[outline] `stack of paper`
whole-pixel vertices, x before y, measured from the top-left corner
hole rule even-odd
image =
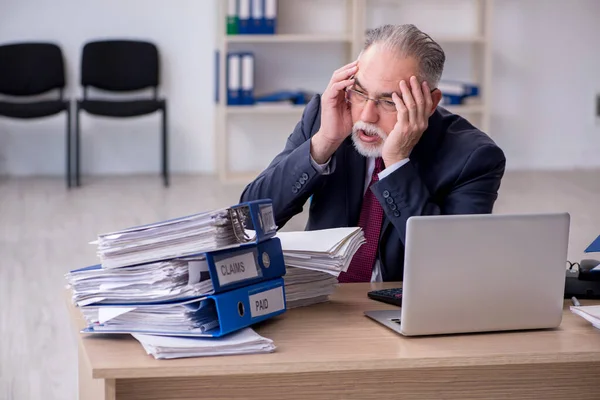
[[[600,305],[595,305],[593,306],[571,306],[570,309],[572,312],[582,317],[589,322],[596,328],[600,329]]]
[[[224,208],[151,224],[99,235],[98,240],[91,243],[98,245],[97,253],[102,263],[103,268],[115,268],[167,259],[193,254],[200,251],[210,251],[238,244],[229,210]]]
[[[272,340],[266,338],[259,335],[252,328],[244,328],[244,329],[220,338],[194,338],[162,336],[138,334],[131,335],[140,342],[147,353],[157,359],[166,359],[190,357],[211,356],[241,354],[266,353],[273,352],[276,348]]]
[[[188,302],[145,305],[141,307],[132,306],[88,306],[81,309],[88,326],[92,326],[95,332],[105,331],[114,333],[118,332],[129,333],[133,332],[148,333],[152,332],[164,334],[181,334],[185,332],[189,334],[202,334],[219,327],[216,308],[213,302],[197,300],[193,300]]]
[[[280,232],[276,235],[281,241],[287,271],[284,277],[285,285],[287,309],[310,305],[326,301],[333,292],[337,283],[337,278],[341,272],[346,272],[354,255],[361,245],[366,242],[362,229],[357,227],[338,228],[310,231],[288,232]]]
[[[287,232],[278,232],[276,236],[280,238],[285,260],[286,266],[304,268],[328,273],[336,277],[342,272],[346,272],[354,255],[361,245],[366,243],[362,229],[358,227],[348,227],[309,231]]]
[[[286,267],[287,272],[284,277],[285,285],[286,301],[288,309],[310,305],[327,301],[334,290],[337,283],[337,278],[329,273],[294,267]]]
[[[66,274],[66,278],[72,291],[73,302],[81,307],[96,303],[101,304],[153,303],[187,299],[213,293],[213,285],[208,270],[206,259],[198,258],[196,259],[179,259],[121,268],[105,269],[98,265],[75,270]]]

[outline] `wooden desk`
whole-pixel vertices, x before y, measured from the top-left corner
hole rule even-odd
[[[367,298],[365,293],[370,289],[394,286],[389,284],[345,284],[340,287],[329,303],[291,310],[255,329],[261,334],[272,339],[279,348],[271,354],[164,360],[155,360],[146,354],[140,344],[129,336],[100,337],[83,335],[79,338],[80,399],[212,399],[418,399],[600,399],[600,332],[583,319],[570,313],[566,302],[563,322],[559,329],[551,330],[411,338],[402,337],[364,316],[363,311],[369,309],[394,308]],[[78,310],[71,306],[71,315],[78,329],[84,325]]]

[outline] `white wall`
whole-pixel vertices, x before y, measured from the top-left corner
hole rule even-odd
[[[600,53],[597,39],[600,35],[600,2],[596,0],[578,0],[574,1],[550,0],[523,1],[519,0],[497,0],[494,31],[494,112],[492,121],[493,133],[508,155],[510,168],[542,168],[557,169],[578,167],[585,168],[600,166],[600,124],[595,116],[595,95],[600,92]]]
[[[23,0],[0,0],[0,43],[23,40],[47,40],[57,42],[64,50],[68,73],[69,94],[79,94],[79,60],[81,47],[86,40],[108,37],[140,38],[154,41],[160,49],[162,61],[163,93],[168,99],[172,171],[188,172],[211,171],[214,162],[213,113],[214,30],[215,22],[214,1],[182,0],[171,1],[155,0],[106,0],[99,2],[68,0],[43,1]],[[82,173],[158,172],[160,164],[159,136],[160,117],[156,115],[127,120],[116,120],[82,115]],[[64,118],[60,115],[33,122],[17,122],[0,119],[0,174],[28,175],[33,174],[64,174]]]
[[[594,23],[600,15],[600,2],[593,0],[579,0],[567,3],[561,0],[496,0],[493,31],[494,61],[492,135],[507,153],[509,168],[563,168],[600,166],[600,129],[594,114],[595,93],[600,93],[600,58],[596,43],[600,30]],[[217,0],[178,0],[170,2],[155,0],[108,0],[96,3],[65,0],[46,2],[27,0],[0,0],[0,42],[33,39],[55,40],[63,47],[68,64],[69,93],[79,93],[77,82],[80,47],[87,40],[100,37],[139,37],[155,41],[160,48],[163,62],[163,93],[170,99],[171,170],[186,172],[212,172],[215,167],[214,151],[213,97],[215,6]],[[159,167],[159,117],[146,117],[129,121],[113,121],[99,118],[83,117],[83,173],[156,172]],[[0,120],[0,174],[64,174],[64,117],[55,117],[33,123]],[[375,8],[367,15],[372,23],[398,21],[406,17],[428,31],[456,33],[473,29],[471,0],[420,0],[422,10],[393,15],[394,0],[368,0]],[[253,143],[261,148],[265,162],[282,147],[295,122],[294,117],[277,118],[277,129],[261,129],[245,116],[234,129],[232,152],[241,153],[237,167],[246,165],[256,167],[247,146]],[[337,48],[324,47],[317,51],[299,47],[298,78],[289,83],[292,90],[304,81],[312,90],[317,82],[327,82],[333,67],[343,55]],[[462,76],[470,51],[462,46],[447,47],[448,63],[447,76]],[[306,75],[306,60],[313,58],[322,76]],[[321,0],[320,18],[339,0]],[[435,4],[446,4],[444,13],[429,13]],[[320,23],[321,31],[340,31],[345,27],[334,28]],[[293,1],[314,5],[315,0],[279,0],[283,3]],[[291,59],[296,54],[291,48],[280,48]],[[287,126],[282,133],[266,133],[280,130],[279,126]],[[301,30],[304,25],[297,23],[292,30]],[[301,12],[294,4],[293,16]],[[255,130],[240,131],[239,125]],[[333,24],[340,24],[337,14]],[[266,79],[265,88],[272,82]],[[28,10],[33,4],[35,12]]]

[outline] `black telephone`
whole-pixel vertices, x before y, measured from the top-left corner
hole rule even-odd
[[[564,298],[570,298],[574,296],[580,299],[600,299],[600,261],[591,259],[585,259],[578,263],[569,263],[569,267],[566,272],[565,291]],[[598,270],[594,268],[599,267]]]

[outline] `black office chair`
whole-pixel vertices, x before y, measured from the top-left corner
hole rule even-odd
[[[169,185],[167,130],[167,113],[166,100],[158,98],[159,75],[159,57],[158,50],[154,44],[142,41],[126,40],[90,41],[83,46],[81,65],[81,82],[84,91],[83,99],[76,101],[75,148],[75,177],[77,186],[80,186],[80,130],[79,113],[83,110],[93,115],[123,118],[146,115],[162,110],[162,173],[165,187]],[[128,92],[151,88],[153,92],[152,98],[131,100],[92,100],[88,98],[88,87],[115,92]]]
[[[0,116],[22,119],[32,119],[56,115],[66,110],[66,176],[67,186],[71,188],[71,133],[70,129],[71,125],[70,101],[64,99],[63,94],[65,86],[65,73],[62,50],[56,45],[51,43],[29,42],[0,45],[0,94],[22,98],[46,94],[58,88],[58,98],[49,100],[35,100],[25,99],[17,101],[0,100]]]

